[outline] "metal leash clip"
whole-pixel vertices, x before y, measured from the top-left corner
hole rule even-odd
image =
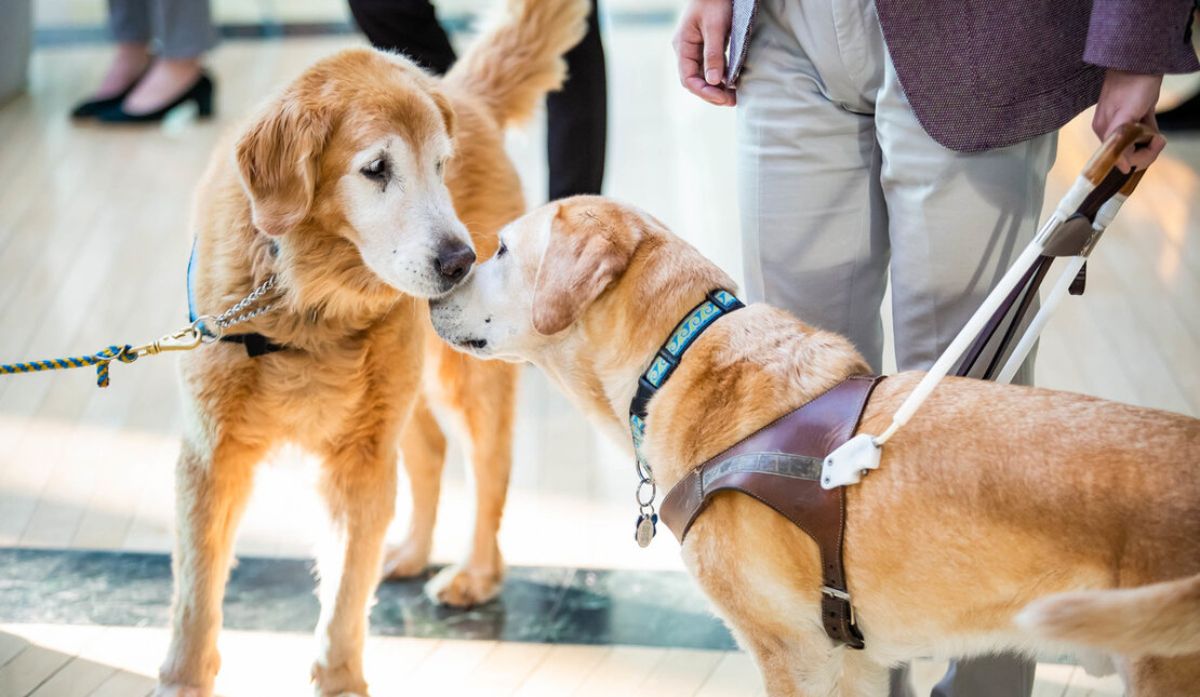
[[[130,348],[127,353],[138,357],[174,351],[188,351],[219,340],[223,330],[213,317],[207,315],[198,318],[189,325],[150,343]]]

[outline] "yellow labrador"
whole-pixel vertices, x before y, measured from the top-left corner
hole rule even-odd
[[[749,496],[723,492],[699,517],[682,547],[684,562],[758,663],[771,695],[884,695],[888,666],[920,656],[963,656],[1001,650],[1034,651],[1078,647],[1100,650],[1116,660],[1133,694],[1183,697],[1200,691],[1200,420],[1073,394],[949,378],[883,451],[882,467],[847,490],[846,574],[866,649],[837,648],[826,636],[819,615],[821,576],[816,545],[792,523]],[[545,370],[578,404],[623,443],[631,441],[626,419],[637,381],[677,322],[715,288],[733,289],[728,276],[650,216],[602,198],[574,198],[536,210],[501,230],[499,252],[456,289],[431,304],[434,327],[445,339],[476,356],[531,361]],[[674,375],[650,400],[644,451],[662,492],[667,490],[697,465],[867,366],[845,338],[811,327],[778,309],[757,303],[717,320],[687,351]],[[921,374],[906,373],[884,380],[869,401],[860,430],[879,434]]]

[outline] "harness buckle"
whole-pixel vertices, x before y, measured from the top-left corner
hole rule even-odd
[[[849,621],[851,632],[857,632],[857,623],[855,610],[849,593],[827,585],[822,585],[821,590],[822,594],[845,603],[849,613]]]

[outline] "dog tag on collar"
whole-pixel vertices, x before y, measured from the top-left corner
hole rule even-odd
[[[656,533],[656,525],[658,521],[658,514],[651,514],[649,517],[644,514],[639,514],[636,526],[635,539],[640,548],[647,548]]]
[[[868,434],[859,434],[846,442],[829,454],[822,463],[821,485],[823,489],[830,490],[843,486],[858,483],[868,470],[876,469],[880,466],[881,448],[875,444],[874,437]]]

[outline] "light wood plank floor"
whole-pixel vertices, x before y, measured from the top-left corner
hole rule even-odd
[[[375,694],[452,695],[456,697],[562,697],[566,696],[691,697],[756,697],[764,694],[760,677],[748,656],[744,653],[617,646],[558,645],[372,637],[366,653],[367,677]],[[151,693],[167,631],[143,628],[0,624],[0,695],[43,697],[140,697]],[[305,635],[227,630],[221,634],[222,669],[216,684],[217,693],[226,697],[307,694],[311,638]],[[1115,697],[1123,693],[1116,677],[1092,678],[1076,665],[1041,664],[1035,697]],[[922,661],[913,666],[914,685],[926,692],[945,670],[945,663]]]
[[[320,56],[358,41],[342,38],[226,43],[211,58],[219,83],[221,119],[205,125],[180,118],[157,130],[75,127],[65,118],[71,104],[95,83],[107,53],[98,47],[37,51],[31,92],[0,110],[0,361],[91,351],[110,343],[151,339],[181,324],[185,311],[186,218],[190,192],[220,132],[238,120],[257,100]],[[0,379],[0,545],[101,548],[163,551],[171,548],[172,471],[180,419],[172,359],[150,358],[134,366],[114,366],[112,388],[97,391],[88,371]],[[1068,299],[1044,336],[1037,375],[1042,385],[1200,415],[1200,317],[1193,300],[1200,295],[1200,140],[1176,138],[1095,252],[1087,296]],[[678,90],[667,43],[669,27],[626,27],[609,37],[611,129],[608,192],[652,211],[739,277],[736,212],[723,177],[733,171],[732,113],[704,107]],[[620,450],[599,437],[536,372],[528,371],[522,388],[514,480],[501,544],[511,564],[681,569],[674,542],[664,535],[646,552],[629,543],[631,471]],[[461,643],[379,638],[371,640],[368,661],[378,686],[401,678],[443,687],[446,676],[463,679],[463,691],[480,690],[479,678],[515,694],[612,693],[755,694],[757,677],[743,655],[649,649]],[[0,636],[0,694],[144,694],[166,642],[158,629],[12,626]],[[319,529],[319,506],[309,486],[312,464],[293,452],[263,470],[237,545],[239,554],[305,556]],[[227,694],[288,694],[307,684],[308,639],[300,636],[229,632],[221,689]],[[470,495],[459,465],[448,467],[435,549],[437,560],[451,561],[470,539]],[[1052,206],[1096,145],[1083,119],[1065,129],[1047,200]],[[541,201],[545,180],[541,123],[508,139],[532,202]],[[1093,682],[1072,666],[1045,666],[1039,681],[1039,695],[1120,694],[1111,682]],[[403,495],[397,521],[408,517]]]

